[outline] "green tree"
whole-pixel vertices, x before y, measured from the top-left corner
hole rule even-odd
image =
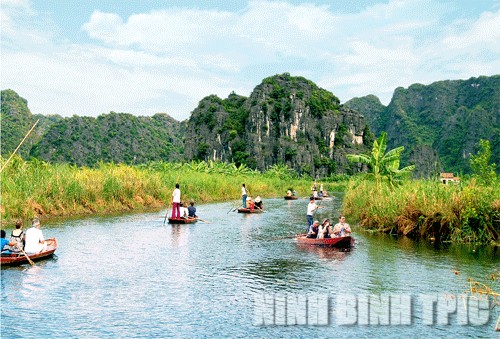
[[[490,141],[482,139],[479,142],[480,149],[476,155],[471,155],[470,160],[470,165],[473,172],[473,176],[481,183],[486,185],[490,185],[495,182],[497,178],[496,169],[496,164],[489,164],[491,156],[491,152]]]
[[[386,178],[392,186],[397,183],[398,183],[401,178],[409,174],[416,168],[412,165],[399,169],[400,163],[401,155],[404,150],[404,145],[391,150],[386,153],[387,145],[387,139],[386,132],[382,132],[381,136],[376,140],[374,142],[371,154],[367,155],[362,154],[356,155],[352,154],[346,155],[347,159],[351,162],[360,162],[368,165],[370,169],[378,188],[380,188],[382,179]]]

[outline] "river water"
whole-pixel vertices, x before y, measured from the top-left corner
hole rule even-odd
[[[266,199],[266,213],[247,215],[231,211],[238,202],[198,205],[198,215],[206,221],[188,225],[163,224],[162,212],[56,221],[42,224],[45,237],[57,237],[59,246],[55,258],[37,262],[35,267],[25,266],[1,269],[1,334],[2,338],[190,337],[494,337],[499,335],[493,331],[499,308],[484,309],[485,302],[474,302],[463,296],[468,290],[468,278],[485,280],[488,273],[500,268],[500,254],[492,248],[453,246],[435,248],[429,243],[368,234],[353,228],[356,245],[350,252],[321,248],[301,247],[290,236],[304,231],[307,200],[287,201],[280,199]],[[324,201],[316,217],[337,219],[341,199],[339,195],[331,201]],[[466,309],[462,302],[468,300],[470,306]]]

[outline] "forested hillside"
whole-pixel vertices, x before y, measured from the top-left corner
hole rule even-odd
[[[358,112],[341,107],[339,99],[333,94],[319,87],[311,81],[301,77],[293,77],[286,73],[266,78],[256,87],[248,98],[233,93],[225,100],[213,95],[204,98],[193,112],[189,120],[185,141],[185,159],[190,159],[229,161],[263,170],[278,164],[284,164],[302,174],[314,176],[325,176],[337,173],[352,173],[358,167],[347,162],[345,154],[367,151],[373,139],[365,119]]]
[[[19,152],[25,158],[35,157],[48,162],[66,162],[81,166],[92,166],[100,161],[133,164],[143,163],[156,160],[172,161],[181,160],[209,160],[233,162],[262,170],[277,164],[285,164],[299,173],[322,176],[338,173],[351,173],[361,169],[347,162],[345,154],[367,152],[375,137],[386,130],[389,149],[405,145],[402,166],[416,164],[415,174],[420,177],[436,176],[439,172],[470,173],[469,156],[476,153],[479,139],[490,140],[492,152],[491,162],[500,163],[500,76],[471,78],[467,80],[441,81],[429,85],[415,84],[407,88],[397,88],[389,105],[385,107],[375,95],[348,100],[343,106],[335,95],[319,87],[310,80],[285,74],[267,77],[247,97],[232,93],[224,99],[211,94],[202,99],[187,121],[179,122],[162,112],[149,117],[138,117],[130,114],[109,112],[96,118],[77,116],[69,117],[32,115],[28,107],[28,101],[12,90],[2,90],[1,95],[1,152],[4,157],[10,155],[36,120],[40,121]]]
[[[101,115],[97,118],[76,116],[65,118],[57,116],[33,116],[27,107],[27,101],[11,90],[2,91],[2,155],[6,156],[12,152],[22,139],[31,126],[37,119],[41,118],[34,132],[23,146],[21,155],[26,158],[32,157],[51,162],[69,163],[81,166],[93,166],[100,161],[131,164],[137,164],[156,160],[171,161],[180,160],[183,149],[182,138],[184,134],[185,123],[178,122],[166,114],[158,113],[151,117],[138,117],[130,114],[113,112]]]
[[[344,105],[359,111],[366,116],[374,133],[378,135],[383,131],[387,131],[389,148],[404,146],[408,152],[403,153],[403,159],[406,164],[413,163],[417,166],[417,176],[430,176],[440,171],[459,173],[470,173],[469,156],[477,152],[479,140],[486,139],[490,141],[492,152],[491,161],[498,164],[500,160],[500,76],[471,78],[467,80],[441,81],[429,85],[415,84],[406,89],[397,88],[388,107],[383,106],[375,96],[351,99]]]

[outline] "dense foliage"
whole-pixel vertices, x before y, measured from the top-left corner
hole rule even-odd
[[[466,80],[440,81],[430,85],[414,84],[407,89],[397,88],[389,105],[385,108],[373,95],[362,98],[356,98],[347,102],[346,106],[352,107],[368,117],[372,131],[379,135],[382,131],[387,131],[389,147],[404,146],[407,151],[403,155],[403,164],[415,164],[417,177],[432,177],[440,172],[471,173],[469,156],[477,151],[477,146],[480,139],[488,140],[491,144],[492,162],[499,163],[500,159],[500,75],[488,77],[483,76]]]
[[[2,189],[1,202],[2,222],[11,222],[18,218],[27,220],[37,216],[41,217],[78,215],[138,209],[153,209],[168,208],[175,183],[179,183],[185,200],[194,199],[196,203],[234,200],[235,204],[240,203],[241,184],[246,182],[248,190],[263,197],[282,197],[290,186],[300,194],[305,195],[309,194],[311,178],[298,178],[295,172],[288,168],[276,166],[263,173],[251,169],[246,166],[216,162],[199,162],[179,163],[158,161],[134,166],[99,162],[94,168],[72,166],[68,164],[51,164],[37,159],[26,161],[15,155],[1,174]],[[324,186],[329,190],[336,190],[344,184],[330,183]],[[4,164],[6,158],[1,158],[0,164]]]

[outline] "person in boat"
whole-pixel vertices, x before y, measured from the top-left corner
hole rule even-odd
[[[181,193],[179,183],[176,183],[175,188],[172,194],[172,201],[171,199],[172,205],[172,218],[180,218],[180,209],[181,197]]]
[[[287,195],[288,197],[292,196],[292,192],[289,188],[289,190],[287,190]]]
[[[196,208],[194,206],[194,201],[192,200],[190,200],[190,206],[186,209],[188,209],[188,217],[191,218],[197,218],[198,216],[196,214]]]
[[[293,189],[292,194],[293,196],[297,196],[297,192],[294,190]]]
[[[323,184],[320,184],[319,195],[322,196],[323,196],[324,189]]]
[[[26,231],[25,240],[25,247],[24,249],[26,253],[36,253],[43,252],[46,248],[46,243],[44,238],[43,233],[40,228],[41,226],[39,219],[35,218],[32,222],[31,228]]]
[[[319,225],[320,227],[319,221],[315,220],[309,228],[309,229],[306,236],[308,238],[317,238],[319,230]]]
[[[315,203],[315,199],[312,195],[310,198],[310,201],[307,207],[307,214],[306,216],[308,224],[308,229],[310,228],[313,223],[314,218],[313,217],[315,211],[320,208],[323,208],[323,206],[319,206]]]
[[[264,207],[263,204],[261,197],[258,195],[255,200],[255,208],[257,208],[261,210],[263,210]]]
[[[351,229],[349,224],[345,222],[345,217],[343,216],[339,216],[339,222],[334,226],[333,231],[333,235],[336,237],[350,236],[351,232]]]
[[[324,219],[323,223],[319,226],[319,228],[317,236],[318,239],[329,238],[330,238],[331,228],[330,222],[329,219]]]
[[[313,196],[314,198],[318,198],[318,193],[316,189],[314,189],[313,192]]]
[[[2,229],[0,232],[1,232],[1,240],[0,249],[2,253],[11,253],[10,248],[12,246],[14,246],[18,243],[6,239],[6,234],[5,230]]]
[[[15,229],[12,231],[10,239],[11,242],[15,242],[15,246],[10,246],[10,250],[13,252],[17,252],[21,251],[24,247],[25,237],[24,231],[22,229],[22,222],[21,220],[17,220],[15,225]]]
[[[186,204],[182,202],[180,204],[180,218],[188,218],[189,214],[189,211],[187,207],[185,207]]]
[[[247,192],[245,184],[243,182],[242,187],[242,194],[241,192],[242,200],[242,206],[243,208],[247,208]]]
[[[252,212],[255,208],[255,203],[252,199],[252,197],[248,197],[246,202],[247,204],[247,208],[251,210]]]

